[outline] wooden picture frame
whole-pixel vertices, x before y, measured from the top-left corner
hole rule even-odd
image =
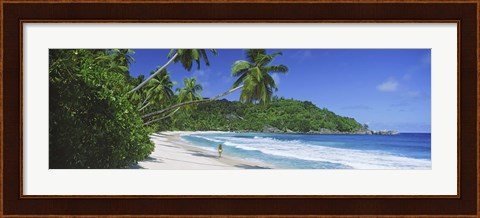
[[[1,215],[6,216],[86,215],[179,216],[195,216],[199,215],[212,216],[238,215],[277,216],[340,215],[375,216],[379,215],[398,216],[415,216],[424,215],[433,217],[458,215],[475,217],[479,215],[478,170],[479,163],[478,152],[478,129],[480,114],[478,110],[478,82],[478,53],[479,3],[475,1],[387,1],[380,3],[376,1],[361,3],[347,1],[339,3],[324,1],[263,1],[259,2],[237,1],[229,2],[198,1],[182,2],[156,1],[125,1],[93,2],[80,0],[69,2],[55,2],[5,1],[1,2],[2,27],[1,32],[2,39],[1,62],[2,73],[1,86],[2,105],[1,122]],[[293,23],[308,22],[384,22],[388,23],[405,22],[411,23],[422,22],[455,22],[459,23],[458,42],[458,131],[458,196],[335,196],[331,197],[319,196],[308,197],[304,196],[177,196],[45,196],[25,197],[22,191],[23,178],[22,165],[23,132],[22,59],[22,25],[24,21],[33,22],[101,22],[258,22],[262,23],[283,22]]]

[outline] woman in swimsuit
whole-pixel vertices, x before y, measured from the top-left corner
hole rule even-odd
[[[223,151],[222,146],[222,144],[219,144],[218,148],[219,158],[220,158]]]

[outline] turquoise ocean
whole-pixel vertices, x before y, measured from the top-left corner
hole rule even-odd
[[[218,144],[222,144],[224,155],[263,163],[270,168],[277,169],[431,169],[431,133],[402,133],[395,135],[332,135],[298,134],[248,133],[204,133],[198,134],[182,135],[183,139],[194,145],[207,150],[216,151]]]

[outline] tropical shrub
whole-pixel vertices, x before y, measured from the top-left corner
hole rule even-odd
[[[127,58],[121,57],[129,54],[123,50],[64,50],[50,49],[49,55],[49,168],[53,169],[64,168],[124,168],[147,157],[153,150],[154,146],[148,137],[148,133],[139,114],[131,103],[127,94],[133,87],[129,85]]]

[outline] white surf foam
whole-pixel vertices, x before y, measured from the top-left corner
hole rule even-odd
[[[280,140],[272,138],[256,136],[252,138],[244,138],[225,136],[199,136],[199,137],[226,145],[249,151],[259,151],[266,154],[311,161],[318,161],[336,163],[350,166],[356,169],[431,169],[431,161],[423,159],[418,159],[400,156],[395,155],[380,151],[370,151],[330,147],[310,144],[297,140]]]

